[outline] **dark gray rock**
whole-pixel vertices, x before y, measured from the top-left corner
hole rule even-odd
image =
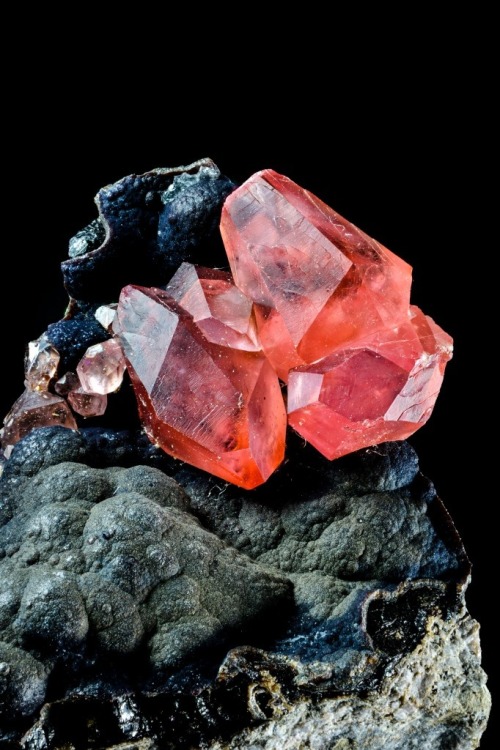
[[[131,283],[147,286],[160,286],[167,283],[183,260],[211,266],[227,262],[217,229],[222,203],[235,186],[231,181],[222,175],[211,160],[203,159],[189,166],[170,169],[157,169],[142,175],[130,175],[115,183],[101,189],[96,197],[99,214],[98,223],[94,222],[70,241],[70,258],[61,264],[66,288],[71,297],[80,301],[98,303],[117,301],[122,287]]]
[[[4,525],[12,516],[13,508],[17,508],[18,501],[22,494],[21,488],[28,479],[42,469],[67,461],[85,463],[96,468],[104,468],[116,465],[124,467],[132,467],[143,464],[168,471],[180,464],[169,457],[151,443],[142,430],[116,430],[104,428],[84,428],[77,432],[60,427],[47,427],[33,430],[15,445],[9,461],[5,464],[0,487],[0,526]],[[68,478],[68,490],[70,495],[74,488],[78,494],[86,491],[85,474],[81,476],[81,483],[76,477],[80,477],[79,471],[75,469]],[[128,489],[133,489],[134,476],[138,476],[141,483],[143,479],[140,469],[138,474],[132,472],[128,481],[133,482]],[[43,487],[38,490],[31,489],[35,494],[35,502],[39,502]],[[178,487],[174,480],[165,479]],[[89,492],[95,491],[89,486]]]
[[[490,700],[477,656],[477,629],[462,607],[470,567],[455,530],[432,485],[419,474],[417,456],[407,443],[386,444],[330,463],[299,441],[291,441],[290,458],[264,486],[248,492],[174,461],[176,480],[150,466],[112,467],[113,460],[129,463],[141,455],[153,464],[163,460],[134,433],[91,429],[80,434],[59,428],[35,430],[16,446],[0,482],[7,512],[0,534],[0,639],[10,653],[2,684],[6,737],[19,737],[19,717],[33,714],[44,698],[49,701],[25,737],[24,749],[60,748],[83,741],[101,746],[150,741],[164,748],[274,747],[316,736],[318,748],[349,746],[353,750],[438,746],[453,736],[471,750],[484,727]],[[36,690],[24,705],[22,680],[37,674]],[[379,734],[370,731],[381,712],[385,714]],[[426,722],[426,706],[431,706],[439,721]],[[452,675],[451,688],[442,676]]]
[[[0,641],[0,717],[7,709],[7,716],[9,712],[23,716],[28,716],[34,713],[44,700],[47,685],[48,671],[44,665],[29,653],[10,644]],[[0,740],[2,735],[0,730]]]
[[[3,477],[2,484],[14,483],[16,490],[12,497],[12,517],[0,530],[0,548],[5,555],[0,561],[0,640],[9,651],[9,666],[4,675],[1,703],[4,717],[32,712],[42,704],[47,677],[62,665],[97,670],[110,656],[141,655],[144,671],[172,669],[183,665],[201,648],[221,646],[236,629],[240,629],[290,600],[291,584],[284,576],[241,555],[205,529],[187,511],[188,497],[175,481],[150,466],[99,469],[68,461],[51,466],[47,456],[43,468],[35,474],[31,451],[26,451],[26,472],[24,476],[18,459],[15,470]],[[67,455],[77,455],[82,442],[75,436],[65,442]],[[24,674],[31,681],[36,666],[38,678],[33,687],[20,685]],[[55,442],[55,454],[61,458],[61,443]],[[23,704],[20,697],[24,690],[28,696]]]
[[[70,317],[49,325],[44,335],[58,351],[61,357],[58,371],[61,376],[69,371],[75,371],[78,364],[88,348],[109,338],[109,335],[94,316],[95,307],[85,311],[77,311]]]

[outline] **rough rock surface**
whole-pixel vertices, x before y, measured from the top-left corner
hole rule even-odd
[[[424,750],[459,750],[478,747],[488,717],[490,705],[485,685],[485,676],[479,665],[480,651],[477,625],[467,614],[461,613],[454,619],[429,618],[424,638],[415,649],[387,671],[378,689],[366,695],[341,696],[318,701],[302,700],[259,726],[237,734],[228,742],[217,741],[210,745],[210,750],[306,750]]]
[[[107,303],[118,299],[121,289],[129,283],[149,286],[166,284],[182,262],[187,261],[213,266],[227,263],[221,240],[217,230],[223,201],[236,185],[222,175],[211,159],[203,159],[188,166],[171,169],[156,169],[143,175],[130,175],[115,183],[101,189],[96,197],[100,217],[82,230],[70,241],[69,258],[61,265],[66,288],[71,297],[79,301]]]
[[[260,616],[286,604],[292,589],[291,583],[277,571],[255,563],[201,527],[193,515],[187,513],[188,499],[178,484],[155,468],[140,466],[128,468],[93,469],[84,464],[63,462],[17,478],[17,491],[11,499],[12,518],[0,530],[0,652],[4,666],[5,683],[0,705],[4,719],[33,713],[43,702],[48,678],[64,663],[67,669],[110,658],[144,651],[143,657],[154,670],[177,669],[202,647],[219,647],[236,628],[248,627]]]
[[[476,747],[489,712],[489,698],[480,664],[477,627],[464,610],[463,595],[470,571],[467,559],[450,520],[431,484],[419,474],[417,456],[407,443],[387,444],[332,463],[295,441],[291,459],[262,487],[249,493],[173,461],[168,467],[178,481],[149,466],[112,467],[112,463],[162,462],[151,446],[127,433],[92,430],[78,434],[58,427],[34,431],[16,446],[1,479],[3,518],[0,569],[0,705],[4,718],[4,737],[14,749],[22,731],[27,731],[22,747],[37,750],[73,746],[157,748],[336,748],[342,750]]]

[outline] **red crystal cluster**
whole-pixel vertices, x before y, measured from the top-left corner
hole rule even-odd
[[[254,175],[225,200],[220,228],[233,274],[183,263],[165,289],[126,286],[117,305],[100,307],[95,314],[103,326],[117,337],[89,349],[74,372],[64,375],[49,394],[49,384],[56,377],[59,355],[47,341],[33,342],[26,367],[27,391],[7,416],[2,441],[6,450],[33,426],[56,424],[77,428],[68,403],[76,413],[87,417],[104,413],[108,394],[119,388],[126,364],[133,384],[144,429],[152,441],[171,455],[247,489],[263,484],[284,458],[287,422],[329,460],[383,441],[405,439],[428,420],[442,382],[445,366],[452,353],[452,339],[410,302],[411,266],[330,209],[312,194],[270,169]],[[287,408],[280,382],[287,385]]]
[[[401,259],[356,228],[307,191],[270,169],[257,173],[228,197],[223,208],[221,230],[233,275],[184,263],[165,290],[129,286],[122,291],[115,326],[135,389],[144,426],[150,438],[170,454],[243,487],[252,488],[264,482],[284,458],[286,426],[285,408],[278,378],[288,385],[288,423],[329,459],[387,440],[405,439],[428,420],[440,387],[445,365],[452,353],[452,339],[410,302],[411,268]]]

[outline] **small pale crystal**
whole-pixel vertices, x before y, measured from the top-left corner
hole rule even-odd
[[[31,390],[42,391],[48,390],[50,382],[56,375],[60,359],[60,355],[54,346],[43,335],[36,340],[29,342],[25,358],[25,386]]]
[[[66,398],[70,391],[80,387],[80,381],[78,377],[74,372],[68,372],[58,380],[54,385],[54,389],[57,394]]]
[[[56,425],[76,430],[77,426],[71,410],[64,398],[44,391],[35,391],[27,389],[14,404],[5,418],[1,441],[5,454],[9,456],[13,445],[33,429],[41,427],[47,427]]]
[[[83,390],[88,393],[105,395],[116,391],[121,385],[125,369],[125,360],[119,343],[114,338],[90,347],[77,365],[77,373]]]
[[[100,416],[105,413],[107,406],[107,395],[98,394],[85,392],[80,386],[68,392],[67,399],[74,411],[78,414],[84,417],[91,417]]]
[[[100,324],[108,331],[110,331],[113,323],[116,316],[117,304],[110,304],[101,306],[97,309],[95,313],[95,317]]]
[[[94,393],[88,393],[82,389],[78,376],[74,373],[68,372],[55,383],[54,390],[60,395],[66,397],[74,412],[85,417],[101,416],[105,412],[107,405],[107,396]]]

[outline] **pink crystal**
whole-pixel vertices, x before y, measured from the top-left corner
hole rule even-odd
[[[27,349],[25,360],[25,386],[31,390],[47,391],[51,381],[56,375],[60,359],[60,355],[54,346],[43,335],[36,340],[29,342]]]
[[[260,351],[261,347],[258,341],[252,302],[235,286],[230,273],[218,270],[198,267],[188,263],[183,263],[167,286],[166,291],[181,307],[192,315],[194,320],[209,341],[234,348],[250,351]]]
[[[44,391],[35,391],[27,389],[15,403],[5,418],[1,438],[2,446],[6,455],[10,455],[13,445],[17,442],[34,428],[54,426],[56,425],[76,430],[77,426],[69,407],[63,398]]]
[[[165,291],[129,286],[121,292],[116,327],[127,360],[129,373],[136,393],[141,420],[149,437],[171,455],[245,488],[253,488],[266,480],[283,459],[286,424],[286,416],[278,378],[262,353],[245,351],[210,341],[189,315]]]
[[[222,213],[221,230],[236,285],[254,302],[260,340],[266,354],[281,378],[286,381],[291,368],[316,361],[358,337],[404,320],[408,311],[412,269],[401,259],[362,232],[312,195],[288,179],[270,169],[254,175],[227,198]]]
[[[364,337],[313,364],[292,370],[289,375],[288,392],[289,421],[293,428],[330,460],[359,449],[388,440],[406,439],[428,420],[442,382],[446,362],[450,359],[452,351],[452,339],[417,308],[411,307],[407,322]]]
[[[60,395],[66,397],[74,412],[85,417],[89,417],[100,416],[105,413],[107,406],[107,396],[99,394],[86,392],[82,388],[77,374],[68,372],[55,383],[54,390]]]
[[[125,369],[125,362],[121,348],[118,342],[114,338],[88,348],[77,368],[77,373],[83,390],[89,393],[104,395],[114,392],[119,388],[122,382]]]
[[[84,417],[91,417],[100,416],[105,413],[107,406],[107,396],[99,394],[85,392],[80,386],[68,392],[67,399],[74,412]]]
[[[100,324],[108,331],[111,331],[112,325],[115,319],[117,306],[116,304],[110,304],[101,306],[97,309],[95,313],[95,317]]]
[[[66,372],[54,385],[54,389],[57,394],[66,398],[69,392],[80,387],[80,382],[78,377],[75,373],[71,372]]]

